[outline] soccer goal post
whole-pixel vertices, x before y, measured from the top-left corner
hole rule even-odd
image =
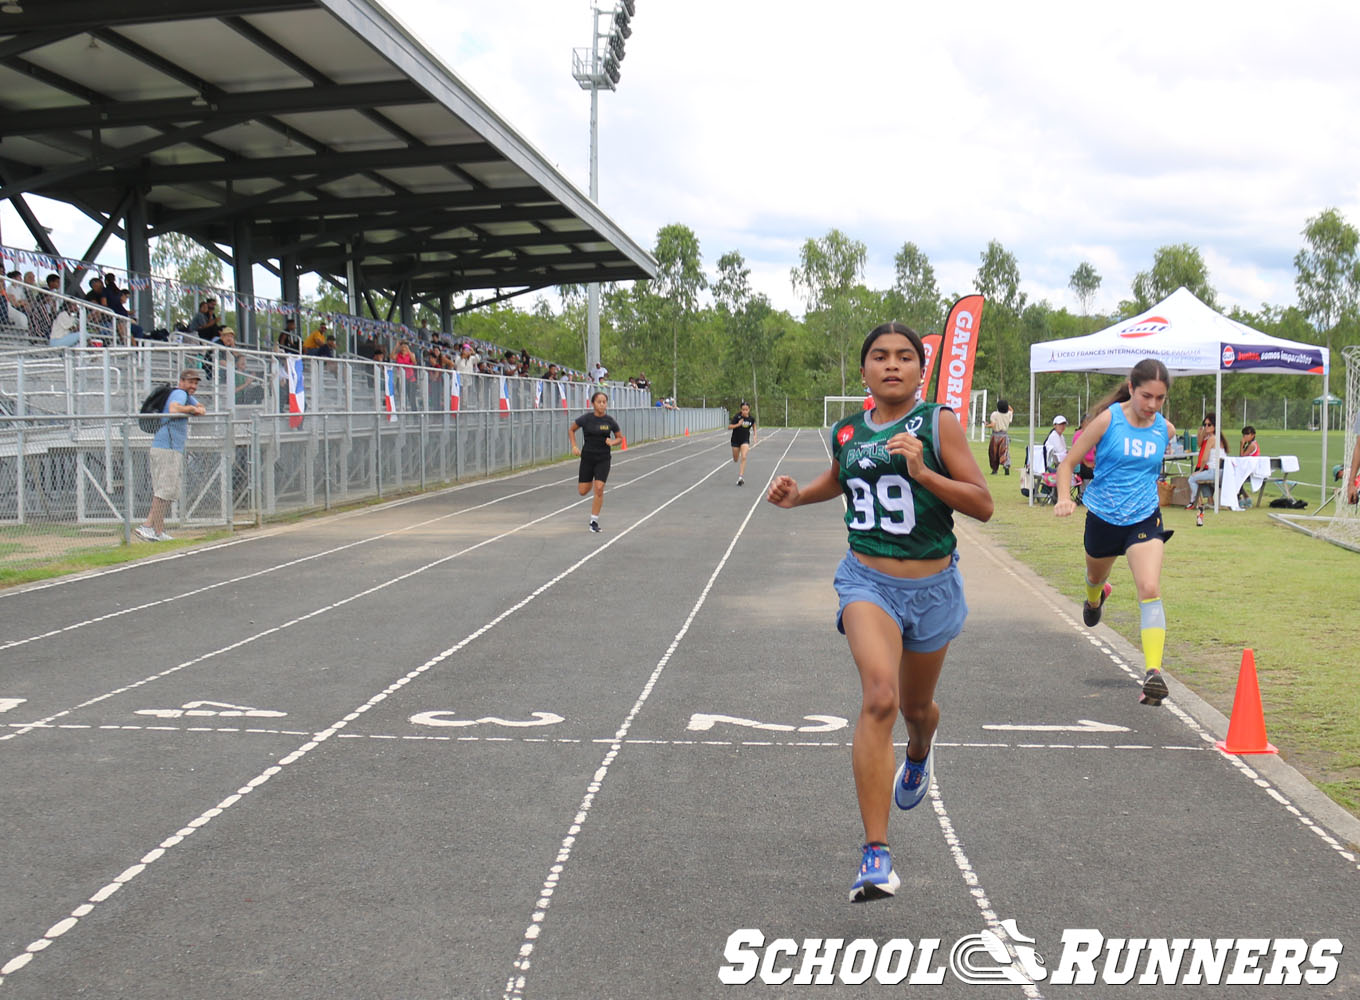
[[[841,395],[824,396],[824,412],[823,427],[830,427],[846,416],[864,408],[865,400],[870,397],[863,394],[857,396]]]

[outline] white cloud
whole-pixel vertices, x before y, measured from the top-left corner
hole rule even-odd
[[[1293,259],[1306,218],[1331,205],[1360,225],[1360,188],[1354,151],[1360,148],[1360,67],[1350,50],[1360,31],[1360,8],[1306,0],[1287,9],[1224,3],[1154,0],[1135,7],[1083,3],[931,5],[869,0],[837,9],[807,0],[700,7],[671,0],[641,0],[617,92],[600,94],[600,203],[644,247],[671,221],[694,228],[710,270],[721,253],[736,248],[748,259],[754,285],[780,307],[802,311],[787,277],[802,242],[836,227],[868,245],[870,283],[890,283],[893,254],[909,239],[930,257],[944,292],[969,292],[980,254],[992,238],[1016,255],[1028,297],[1076,308],[1067,276],[1084,259],[1104,277],[1092,308],[1112,310],[1160,245],[1188,242],[1200,247],[1223,304],[1293,303]],[[590,42],[590,6],[538,0],[386,0],[411,31],[583,191],[587,189],[589,96],[571,77],[571,51]],[[11,215],[0,215],[6,237],[15,230]]]

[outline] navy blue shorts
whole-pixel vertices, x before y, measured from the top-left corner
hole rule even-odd
[[[1159,510],[1140,522],[1130,525],[1112,525],[1088,510],[1086,516],[1084,543],[1086,555],[1097,559],[1122,555],[1133,545],[1153,540],[1167,541],[1175,531],[1165,530]]]
[[[894,577],[867,566],[848,550],[835,573],[834,584],[839,600],[837,628],[844,635],[843,618],[844,610],[851,602],[864,601],[881,608],[896,622],[902,634],[903,648],[915,652],[931,652],[941,649],[960,634],[968,611],[964,596],[961,574],[957,567],[959,556],[956,550],[948,567],[933,575],[917,579]]]

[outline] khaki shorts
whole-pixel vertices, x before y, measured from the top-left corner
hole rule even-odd
[[[173,501],[179,498],[182,475],[183,453],[172,449],[153,448],[149,452],[149,462],[153,496],[163,500]]]

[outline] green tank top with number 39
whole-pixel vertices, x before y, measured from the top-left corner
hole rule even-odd
[[[938,423],[942,405],[922,402],[900,419],[884,425],[873,424],[870,411],[862,411],[835,424],[831,437],[832,456],[838,467],[838,479],[847,502],[846,519],[850,549],[867,555],[909,559],[932,559],[951,554],[957,546],[951,508],[911,479],[904,456],[888,454],[887,441],[906,430],[922,441],[925,466],[942,475],[949,475],[938,453]]]

